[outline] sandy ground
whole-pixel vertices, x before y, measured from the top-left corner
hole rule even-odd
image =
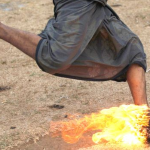
[[[84,139],[75,145],[69,145],[65,143],[59,138],[52,139],[48,136],[49,124],[51,120],[55,121],[64,119],[66,115],[78,113],[85,114],[96,112],[101,109],[120,105],[133,103],[132,98],[127,83],[118,83],[110,81],[108,82],[89,82],[65,79],[52,76],[41,71],[33,60],[19,51],[14,47],[0,39],[0,149],[3,150],[10,149],[15,146],[14,150],[20,149],[33,150],[41,150],[45,148],[45,150],[86,150],[125,149],[114,145],[103,145],[91,147],[93,144]],[[10,26],[38,34],[41,32],[49,18],[53,17],[53,5],[51,0],[12,0],[0,0],[0,21]],[[121,18],[140,38],[144,45],[147,58],[148,68],[150,68],[150,54],[149,50],[150,44],[150,0],[109,0],[109,4],[114,8]],[[147,87],[148,101],[150,97],[150,73],[146,73],[147,83]],[[63,109],[51,108],[53,104],[61,105]],[[33,141],[39,138],[40,136],[40,140],[35,145]],[[141,148],[146,150],[150,148]],[[48,135],[42,138],[43,135]],[[141,149],[140,147],[135,149]]]

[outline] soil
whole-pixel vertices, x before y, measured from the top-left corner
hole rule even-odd
[[[110,81],[106,82],[89,82],[59,78],[45,73],[41,71],[33,60],[19,51],[14,47],[0,39],[0,150],[15,150],[19,149],[24,150],[89,150],[102,150],[127,149],[118,145],[110,145],[106,144],[100,145],[95,145],[90,142],[90,134],[76,144],[70,145],[63,142],[61,138],[53,138],[48,135],[50,121],[64,120],[67,115],[72,114],[89,114],[105,108],[109,108],[115,106],[119,106],[122,104],[131,104],[133,102],[127,83],[119,83]],[[53,4],[51,0],[0,0],[0,21],[9,26],[31,32],[37,34],[43,30],[47,22],[53,15]],[[148,68],[150,68],[150,54],[149,50],[150,44],[150,0],[109,0],[108,2],[119,15],[122,20],[139,36],[144,46],[147,59]],[[147,92],[149,103],[150,91],[150,72],[146,74],[147,84]],[[147,150],[150,149],[146,144],[144,147],[136,148],[135,149]],[[134,147],[130,147],[129,150],[134,149]]]

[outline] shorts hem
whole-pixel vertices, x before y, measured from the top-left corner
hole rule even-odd
[[[45,72],[45,71],[41,66],[38,61],[38,53],[42,44],[44,40],[45,39],[41,39],[38,44],[36,49],[35,60],[40,69]]]

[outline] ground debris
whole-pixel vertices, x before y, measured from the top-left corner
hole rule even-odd
[[[5,90],[10,90],[11,88],[7,86],[0,86],[0,92],[7,91]]]
[[[123,5],[118,4],[115,4],[111,5],[111,7],[121,7]]]
[[[62,109],[66,106],[55,104],[52,105],[47,107],[51,108],[60,109]]]

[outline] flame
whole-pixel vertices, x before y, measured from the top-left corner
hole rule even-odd
[[[119,107],[113,107],[109,109],[104,109],[100,111],[98,112],[100,113],[92,113],[94,114],[84,116],[83,118],[71,120],[67,122],[55,122],[51,123],[50,131],[57,134],[61,133],[63,139],[68,143],[75,143],[82,137],[84,133],[89,131],[93,131],[97,132],[92,136],[92,141],[97,144],[100,143],[109,142],[114,143],[118,142],[130,145],[136,144],[141,144],[147,141],[147,132],[146,127],[149,127],[149,121],[150,117],[148,117],[149,108],[145,105],[141,106],[131,105],[122,105]]]

